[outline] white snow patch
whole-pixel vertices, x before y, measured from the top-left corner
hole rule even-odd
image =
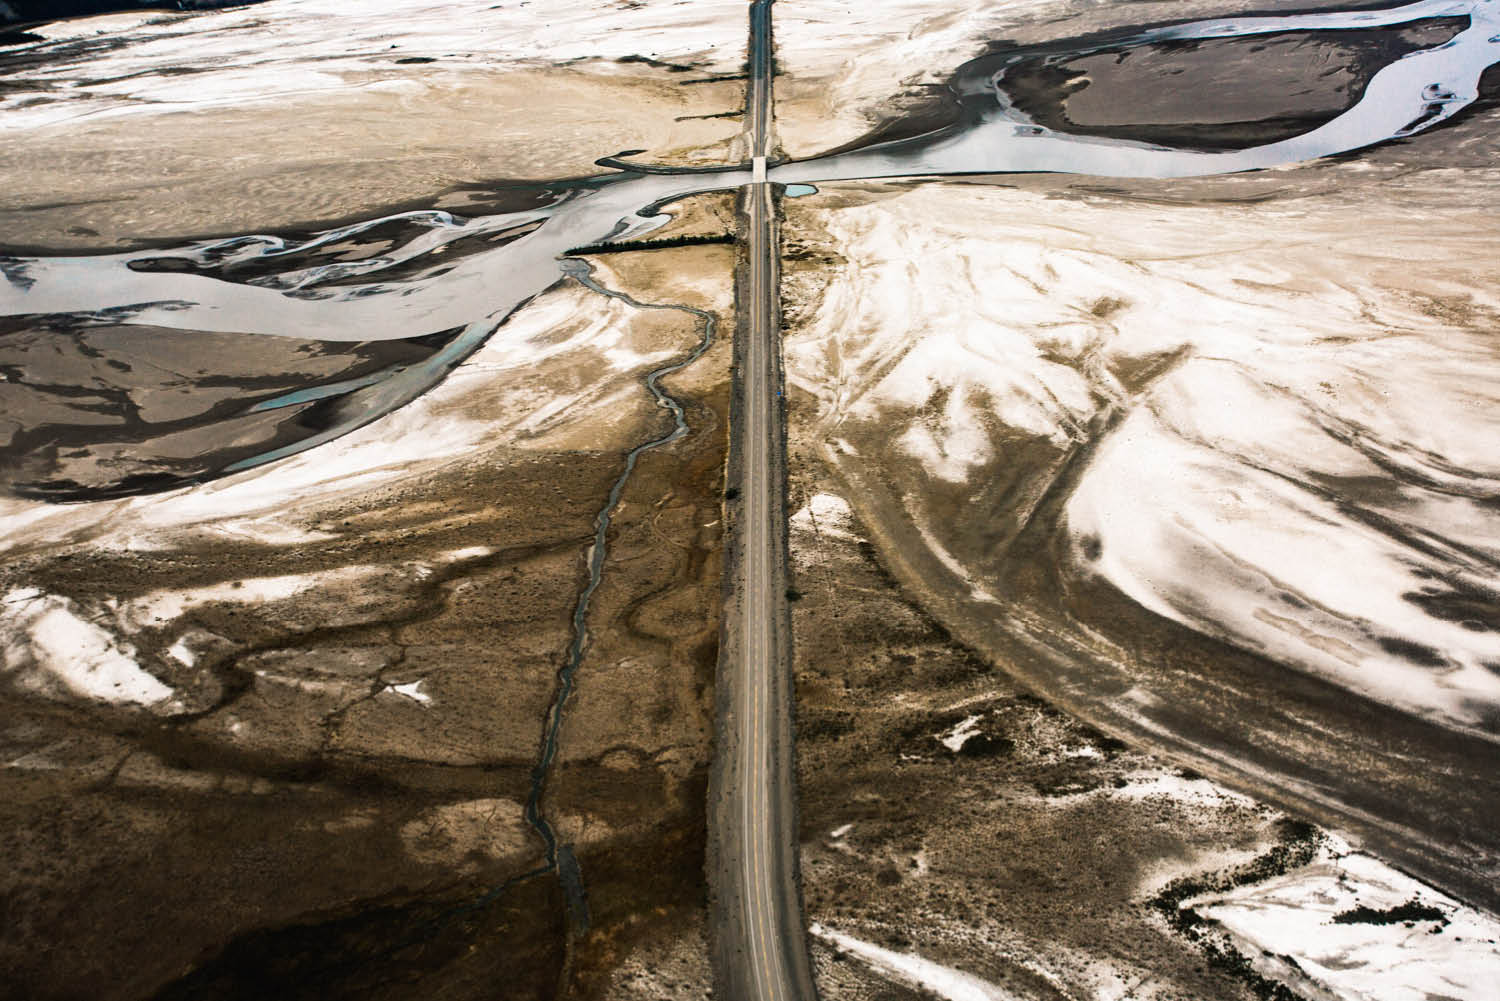
[[[166,650],[166,655],[185,666],[190,667],[195,664],[197,656],[188,643],[186,637],[182,637]]]
[[[827,493],[819,493],[813,495],[804,506],[789,518],[792,528],[812,531],[818,534],[846,540],[856,540],[860,537],[853,531],[853,514],[848,502],[838,495]]]
[[[191,609],[210,603],[262,604],[289,599],[322,583],[318,574],[250,578],[187,590],[159,590],[121,604],[120,619],[129,627],[144,628],[177,619]]]
[[[910,987],[931,992],[948,1001],[1019,1001],[1017,996],[1004,989],[965,972],[933,962],[913,953],[900,953],[863,941],[814,923],[809,930],[811,934],[862,960],[879,973]]]
[[[1160,772],[1137,772],[1124,776],[1127,784],[1117,788],[1111,787],[1103,791],[1112,798],[1135,800],[1163,797],[1182,802],[1205,805],[1221,805],[1229,803],[1245,807],[1255,807],[1255,800],[1223,787],[1205,778],[1189,778]]]
[[[237,539],[243,539],[269,546],[292,546],[332,540],[339,537],[334,533],[281,523],[275,517],[263,518],[229,520],[217,523],[205,529],[211,533]],[[156,549],[164,548],[159,540],[143,540],[144,544]]]
[[[1279,877],[1219,895],[1184,902],[1206,916],[1218,920],[1252,957],[1260,957],[1272,971],[1286,975],[1282,965],[1262,954],[1292,958],[1303,975],[1341,1001],[1424,1001],[1441,998],[1481,1001],[1494,997],[1500,974],[1500,920],[1458,902],[1370,856],[1350,851],[1336,839],[1312,864]],[[1414,900],[1443,912],[1448,924],[1427,920],[1392,924],[1334,923],[1335,915],[1363,906],[1381,912]]]
[[[999,692],[991,690],[978,693],[948,704],[941,707],[940,711],[945,713],[996,700],[1001,696]]]
[[[914,424],[896,440],[902,451],[922,462],[934,476],[951,483],[962,483],[967,479],[972,469],[990,460],[992,456],[988,441],[978,428],[971,424],[962,424],[946,429],[941,441],[934,429],[925,424]]]
[[[442,559],[448,562],[455,562],[486,557],[493,554],[496,550],[492,547],[484,546],[473,546],[449,551],[442,554]]]
[[[343,695],[351,690],[351,683],[345,679],[328,679],[312,678],[286,674],[266,669],[259,669],[254,672],[257,677],[273,684],[317,695]]]
[[[983,717],[979,715],[973,715],[966,718],[949,730],[934,737],[951,752],[955,753],[959,752],[966,742],[978,732],[977,724]]]
[[[21,686],[43,692],[60,688],[74,695],[119,704],[154,705],[171,696],[174,691],[138,665],[132,649],[98,625],[81,617],[71,599],[55,595],[45,595],[32,588],[10,590],[0,602],[0,628],[4,633],[4,669],[18,675]]]
[[[428,705],[433,701],[430,695],[421,690],[425,679],[419,679],[418,681],[402,684],[393,684],[388,686],[390,691],[405,697],[422,705]]]

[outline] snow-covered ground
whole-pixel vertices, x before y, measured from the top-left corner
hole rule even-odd
[[[898,982],[948,1001],[1015,1001],[1017,995],[965,972],[926,959],[912,952],[899,952],[860,940],[852,936],[815,924],[810,929],[813,936],[869,964],[872,968]]]
[[[1492,997],[1500,979],[1500,920],[1464,905],[1365,854],[1357,853],[1334,837],[1312,864],[1275,878],[1218,895],[1184,902],[1221,924],[1258,968],[1303,990],[1311,997],[1355,1001],[1428,1001],[1435,998],[1477,999]]]
[[[649,161],[722,164],[742,130],[743,82],[735,77],[745,58],[748,23],[740,0],[562,2],[269,0],[255,6],[195,14],[150,11],[61,21],[36,30],[45,40],[4,47],[0,67],[0,189],[0,228],[8,245],[91,248],[156,238],[255,233],[382,216],[393,206],[422,202],[463,211],[469,195],[452,189],[500,179],[555,179],[598,173],[597,158],[640,149]]]
[[[1450,176],[1445,190],[1419,180],[1384,185],[1378,219],[1369,213],[1369,192],[1249,205],[1184,203],[1168,211],[1129,199],[1049,197],[1047,193],[935,184],[876,198],[798,199],[792,213],[810,212],[845,261],[825,271],[818,306],[787,342],[788,380],[816,398],[826,439],[848,438],[852,427],[876,428],[887,452],[924,468],[927,486],[906,498],[913,524],[945,562],[959,561],[954,587],[983,580],[1010,535],[1027,520],[1061,455],[1098,447],[1065,507],[1076,563],[1160,614],[1454,727],[1489,729],[1500,706],[1500,632],[1493,631],[1500,475],[1492,444],[1500,435],[1500,357],[1493,348],[1500,221],[1474,194],[1497,181],[1493,170]],[[943,507],[1030,467],[1032,479],[995,506]]]
[[[45,51],[48,57],[22,77],[35,88],[8,93],[0,118],[0,133],[68,123],[92,116],[216,108],[305,98],[318,93],[368,86],[414,95],[449,74],[592,62],[596,71],[628,73],[632,66],[617,60],[642,58],[692,67],[708,74],[737,73],[745,57],[746,25],[742,0],[674,0],[647,2],[445,0],[412,3],[407,0],[269,0],[263,4],[187,16],[155,10],[61,21],[28,30],[45,40],[12,48],[11,52]]]
[[[1012,0],[1006,3],[956,4],[942,0],[893,0],[876,4],[855,5],[837,0],[777,0],[775,7],[777,136],[790,156],[810,156],[850,142],[944,86],[958,66],[984,53],[996,42],[1029,43],[1081,35],[1122,26],[1220,16],[1234,11],[1220,0],[1149,0],[1140,3],[1076,2],[1069,0]],[[1256,12],[1274,8],[1275,4],[1243,4]],[[1298,3],[1298,10],[1319,5]]]
[[[495,336],[435,389],[372,424],[307,453],[199,486],[157,495],[65,505],[16,498],[0,499],[0,552],[52,545],[88,544],[112,549],[143,550],[170,548],[185,541],[230,537],[286,545],[321,537],[309,524],[306,503],[323,503],[440,469],[491,448],[547,448],[574,423],[597,430],[612,406],[639,401],[640,389],[622,378],[673,355],[689,343],[661,342],[632,331],[629,308],[570,284],[544,294],[513,317]]]
[[[170,697],[173,691],[140,666],[131,646],[85,615],[71,600],[32,588],[14,588],[0,598],[0,631],[5,637],[0,667],[20,689],[39,694],[76,697],[118,704],[153,705]]]

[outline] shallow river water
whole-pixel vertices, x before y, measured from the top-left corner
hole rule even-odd
[[[87,349],[35,386],[15,362],[2,415],[19,429],[14,446],[32,450],[24,467],[3,477],[14,493],[68,500],[160,490],[257,466],[325,443],[417,398],[494,335],[517,306],[561,279],[558,262],[574,246],[640,237],[667,222],[659,206],[694,193],[738,187],[751,179],[748,170],[662,170],[532,186],[521,211],[467,218],[440,211],[406,212],[301,238],[252,235],[158,250],[92,256],[0,257],[0,315],[14,343],[30,336],[49,343],[101,329],[276,336],[326,344],[426,339],[422,360],[405,359],[281,391],[256,393],[247,381],[239,407],[226,403],[172,429],[200,431],[199,462],[182,462],[180,441],[172,463],[120,478],[102,474],[88,464],[94,439],[119,441],[118,427],[100,435],[97,411],[110,392],[80,389],[96,376]],[[865,178],[1039,171],[1121,177],[1178,177],[1264,169],[1334,155],[1422,132],[1450,119],[1478,99],[1481,74],[1500,57],[1500,0],[1424,0],[1388,10],[1360,10],[1205,20],[1002,53],[963,66],[950,86],[962,109],[959,123],[924,136],[772,168],[770,179],[802,191],[811,182]],[[1445,41],[1412,51],[1390,48],[1351,106],[1307,132],[1241,149],[1182,148],[1117,136],[1071,134],[1036,123],[1009,95],[1006,76],[1029,62],[1055,65],[1107,53],[1116,58],[1238,39],[1390,32],[1437,20],[1456,25]],[[34,451],[41,438],[65,443],[73,459],[49,467]],[[262,445],[227,449],[203,425],[223,424],[226,438],[243,443],[254,419]],[[150,455],[149,432],[131,439],[141,455]],[[1270,116],[1283,95],[1262,96]]]

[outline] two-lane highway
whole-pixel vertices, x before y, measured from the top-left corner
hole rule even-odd
[[[733,492],[726,559],[725,620],[718,675],[719,693],[718,746],[710,795],[711,854],[710,877],[715,891],[715,976],[718,996],[725,1001],[812,1001],[815,997],[797,881],[797,843],[786,559],[785,448],[779,314],[779,250],[773,186],[766,182],[766,159],[770,152],[771,80],[770,0],[751,4],[750,74],[746,120],[754,180],[742,191],[742,220],[746,233],[737,270],[738,319],[735,342],[735,397],[731,428],[729,485]]]

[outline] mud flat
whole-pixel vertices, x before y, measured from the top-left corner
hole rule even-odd
[[[154,11],[87,18],[32,28],[25,40],[0,45],[0,226],[7,246],[70,250],[120,248],[182,238],[289,230],[384,215],[397,208],[436,207],[475,214],[492,193],[475,191],[484,181],[573,177],[597,173],[596,158],[635,149],[647,163],[721,163],[738,133],[745,40],[740,3],[496,5],[485,0],[421,6],[384,0],[351,8],[321,0],[277,0],[267,5],[189,14]]]
[[[643,458],[615,513],[608,562],[590,614],[588,648],[539,806],[576,860],[588,904],[581,924],[555,874],[509,882],[537,868],[544,848],[523,813],[598,511],[628,449],[671,425],[638,380],[700,339],[699,324],[679,312],[638,312],[567,282],[518,313],[510,347],[483,350],[422,400],[322,450],[188,491],[75,505],[6,502],[3,824],[13,848],[4,893],[13,927],[5,942],[6,997],[492,997],[499,982],[515,997],[632,996],[625,968],[638,953],[682,953],[701,927],[703,815],[718,624],[718,536],[728,357],[724,344],[665,384],[684,403],[693,434]],[[729,251],[710,245],[597,258],[596,278],[650,300],[664,297],[722,314],[729,308]]]

